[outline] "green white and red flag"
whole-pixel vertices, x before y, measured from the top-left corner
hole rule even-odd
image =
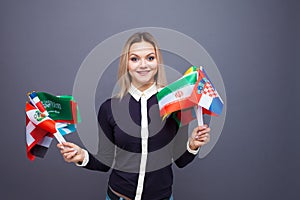
[[[192,116],[194,111],[189,110],[197,107],[197,111],[193,114],[199,117],[197,117],[199,123],[201,123],[199,118],[202,113],[214,116],[221,114],[223,106],[223,102],[213,85],[209,79],[203,67],[192,66],[187,70],[181,78],[165,87],[157,93],[157,97],[160,110],[160,115],[164,118],[175,112],[176,116],[180,116],[182,124],[186,124],[194,118]]]

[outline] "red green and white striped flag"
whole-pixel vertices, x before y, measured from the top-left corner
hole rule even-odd
[[[206,114],[215,116],[221,114],[223,106],[223,102],[210,80],[205,72],[203,67],[192,66],[187,70],[181,78],[165,87],[157,93],[157,97],[160,110],[160,115],[164,118],[175,112],[176,116],[180,116],[180,120],[182,125],[188,123],[193,119],[193,115],[198,115],[200,111]],[[198,111],[195,114],[193,110],[195,106],[199,107]]]

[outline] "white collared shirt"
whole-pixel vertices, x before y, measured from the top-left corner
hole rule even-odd
[[[147,100],[153,95],[157,93],[157,88],[155,82],[154,84],[144,91],[142,92],[135,87],[131,84],[131,86],[128,91],[136,101],[142,100],[141,101],[141,136],[142,150],[140,166],[139,174],[138,178],[138,182],[136,190],[135,200],[140,200],[142,196],[143,188],[144,184],[144,180],[146,172],[146,168],[148,152],[148,140],[149,134],[148,125]]]

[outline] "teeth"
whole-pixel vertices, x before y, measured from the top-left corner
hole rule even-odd
[[[139,71],[138,73],[143,75],[148,73],[150,71]]]

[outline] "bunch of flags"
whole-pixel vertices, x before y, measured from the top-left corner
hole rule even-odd
[[[221,98],[213,85],[209,79],[203,67],[192,66],[187,70],[181,78],[165,87],[157,93],[157,97],[160,110],[160,115],[164,118],[172,114],[173,114],[180,125],[185,125],[197,117],[199,126],[203,124],[202,113],[214,116],[220,115],[222,111],[223,106],[223,102]]]
[[[54,137],[61,143],[65,141],[63,136],[76,131],[76,124],[81,121],[77,104],[72,96],[56,96],[43,92],[32,92],[28,94],[29,102],[26,102],[26,147],[27,155],[28,159],[33,160],[37,157],[44,157]]]

